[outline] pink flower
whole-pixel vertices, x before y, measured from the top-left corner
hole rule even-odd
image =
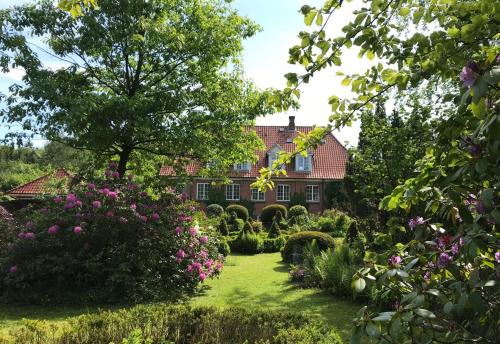
[[[417,217],[410,219],[408,223],[409,228],[413,230],[419,225],[421,225],[425,223],[424,219],[422,217],[418,216]]]
[[[180,249],[179,250],[176,255],[177,258],[185,258],[186,254],[185,254],[184,250]]]
[[[203,282],[206,278],[206,274],[202,272],[199,274],[199,280]]]
[[[77,199],[76,195],[75,195],[71,193],[66,196],[66,201],[69,202],[75,202]]]
[[[114,212],[111,210],[110,210],[106,212],[106,217],[110,217],[110,218],[114,216]]]
[[[36,236],[34,232],[26,232],[25,235],[25,239],[32,240],[34,240]]]
[[[133,175],[132,174],[128,174],[127,177],[127,178],[130,182],[133,178]]]
[[[18,235],[18,238],[21,239],[25,239],[25,237],[26,233],[22,232],[21,231]]]
[[[190,235],[192,236],[196,236],[196,235],[198,232],[196,228],[194,227],[190,227],[189,230]]]
[[[104,188],[100,190],[101,193],[105,195],[108,195],[110,191],[108,188]]]
[[[82,227],[78,226],[75,226],[73,230],[73,231],[75,234],[79,234],[82,233],[83,230]]]
[[[497,251],[495,254],[495,261],[498,263],[500,263],[500,251]]]
[[[128,189],[131,190],[135,190],[137,187],[137,185],[132,183],[129,183],[127,186]]]
[[[75,203],[75,204],[77,207],[81,207],[82,206],[82,202],[79,200],[78,199]]]
[[[95,201],[93,201],[92,204],[93,208],[100,208],[101,206],[101,202],[97,200]]]
[[[206,266],[204,267],[211,268],[213,264],[214,263],[212,259],[208,259],[205,263],[204,265]]]
[[[195,211],[197,209],[193,206],[191,206],[190,209],[191,211]]]
[[[30,229],[34,227],[34,223],[32,221],[28,221],[25,226]]]
[[[64,205],[64,209],[67,210],[73,209],[75,206],[75,204],[73,203],[67,203]]]
[[[187,272],[192,272],[193,270],[193,266],[192,265],[188,265],[187,270]]]
[[[48,233],[51,234],[56,234],[58,232],[59,228],[59,226],[58,225],[54,225],[48,228]]]
[[[158,213],[154,213],[151,215],[151,219],[154,221],[158,221],[160,219],[160,215]]]
[[[106,177],[110,177],[112,173],[112,171],[110,170],[106,170],[104,174]]]
[[[88,189],[91,190],[95,190],[96,186],[95,184],[91,183],[90,182],[87,186]]]
[[[176,229],[174,230],[176,235],[180,235],[183,231],[183,228],[178,226],[179,227],[174,228]]]
[[[184,199],[184,201],[188,199],[188,195],[186,193],[182,193],[180,196],[183,201]]]
[[[217,263],[215,267],[215,269],[218,273],[219,272],[223,269],[223,264],[221,263]]]
[[[130,207],[132,210],[136,210],[137,207],[135,203],[132,203],[130,206]]]
[[[54,197],[54,202],[57,203],[61,203],[62,201],[62,197],[58,196]]]
[[[208,252],[204,250],[201,250],[199,254],[199,257],[203,259],[206,259],[208,256]]]
[[[117,192],[112,192],[114,191],[110,192],[106,195],[112,199],[116,199],[117,197]]]
[[[474,62],[470,62],[465,66],[464,66],[460,74],[460,80],[463,82],[464,86],[468,87],[469,88],[473,86],[477,78],[480,71],[479,66]]]
[[[119,172],[116,171],[112,173],[112,177],[115,179],[118,179],[120,176]]]
[[[143,215],[141,217],[140,215],[140,219],[143,223],[147,223],[147,216]]]
[[[109,168],[109,169],[113,170],[117,168],[117,163],[114,161],[110,161],[108,166]]]
[[[142,197],[147,197],[148,196],[147,192],[146,192],[143,191],[138,194]]]
[[[401,257],[393,255],[393,256],[390,257],[388,261],[389,265],[394,266],[398,266],[402,261]]]
[[[16,273],[18,270],[17,265],[14,265],[10,267],[9,272],[12,273]]]
[[[207,236],[203,236],[199,238],[200,243],[205,244],[208,242],[208,238]]]

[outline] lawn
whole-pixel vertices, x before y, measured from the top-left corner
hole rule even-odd
[[[202,293],[190,301],[194,305],[210,305],[220,307],[238,306],[248,308],[270,309],[305,313],[315,316],[336,328],[346,341],[349,335],[351,320],[361,306],[348,300],[339,299],[319,290],[300,289],[289,283],[287,266],[281,262],[281,258],[279,252],[274,254],[263,254],[252,256],[242,256],[238,255],[229,257],[228,261],[219,279],[208,281]],[[0,305],[0,336],[8,334],[8,329],[21,324],[23,318],[34,319],[42,319],[52,322],[61,322],[69,317],[90,312],[95,312],[98,308],[66,307],[45,307],[29,306],[17,307]]]

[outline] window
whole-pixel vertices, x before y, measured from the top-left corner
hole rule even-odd
[[[238,163],[234,164],[234,170],[239,171],[249,171],[250,169],[250,162],[246,162],[242,163]]]
[[[254,201],[265,201],[265,193],[256,188],[252,188],[251,191],[251,200]]]
[[[229,184],[227,185],[226,186],[226,200],[239,200],[240,198],[240,185],[238,184]]]
[[[271,169],[273,168],[273,164],[275,160],[277,160],[279,155],[278,152],[270,152],[269,155],[269,168]]]
[[[319,202],[320,200],[319,189],[319,185],[307,185],[306,188],[306,201],[309,202]]]
[[[210,184],[208,183],[198,183],[197,186],[197,200],[208,200],[208,195],[210,188]]]
[[[286,184],[278,184],[277,191],[277,201],[290,201],[290,186]]]
[[[295,159],[296,166],[296,171],[307,171],[307,172],[311,171],[312,165],[312,155],[309,155],[305,157],[301,155],[297,155]]]

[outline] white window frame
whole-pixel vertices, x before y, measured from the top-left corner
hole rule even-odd
[[[311,203],[319,203],[320,201],[320,186],[318,185],[306,185],[305,191],[306,197],[306,202]],[[316,198],[313,196],[317,196]],[[315,191],[316,189],[316,193]]]
[[[250,162],[246,161],[248,162],[239,163],[235,163],[234,166],[234,170],[237,171],[249,171],[251,166]]]
[[[305,157],[299,154],[295,156],[295,168],[296,172],[311,172],[312,170],[312,156],[313,155],[309,154]]]
[[[265,192],[260,191],[258,188],[251,188],[251,201],[262,202],[266,201],[265,200]]]
[[[241,193],[240,184],[236,184],[232,183],[231,184],[227,184],[225,189],[226,191],[226,200],[233,201],[239,201],[241,196]],[[236,188],[238,190],[237,195],[237,197],[236,198],[235,192]]]
[[[289,202],[290,200],[290,185],[288,184],[279,184],[277,185],[276,194],[276,200],[280,202]],[[288,190],[287,196],[284,190],[286,187]],[[283,189],[280,193],[280,189],[283,188]]]
[[[208,183],[197,183],[196,194],[196,199],[204,201],[204,200],[208,200],[208,195],[210,188],[210,184]],[[201,193],[200,191],[200,187],[202,187]]]

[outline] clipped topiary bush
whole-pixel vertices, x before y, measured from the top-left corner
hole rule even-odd
[[[264,239],[263,244],[263,252],[268,253],[280,252],[281,250],[284,246],[286,242],[286,240],[284,236],[280,236],[272,239]]]
[[[219,217],[223,215],[224,213],[224,209],[221,205],[217,204],[211,204],[207,206],[205,212],[209,218]]]
[[[248,220],[244,225],[242,231],[245,233],[254,233],[253,228],[250,222]]]
[[[252,223],[252,227],[254,232],[259,233],[263,231],[263,226],[262,222],[258,221],[253,221]]]
[[[236,212],[233,211],[230,215],[227,221],[227,223],[229,227],[230,232],[239,232],[243,229],[244,223],[244,221],[243,220],[238,218]]]
[[[297,233],[291,235],[286,242],[282,252],[282,257],[284,261],[289,263],[293,261],[293,257],[294,253],[297,253],[301,254],[301,251],[305,244],[315,239],[320,250],[325,250],[329,248],[333,248],[335,246],[335,242],[333,238],[329,235],[321,232],[313,231],[305,231]],[[299,252],[295,252],[297,248],[299,248]]]
[[[245,232],[243,229],[238,235],[235,240],[233,240],[230,244],[232,252],[251,254],[256,254],[262,252],[263,240],[262,238],[258,236],[253,232]]]
[[[179,195],[165,191],[155,200],[131,181],[123,183],[116,171],[106,170],[107,180],[76,186],[69,194],[52,197],[36,207],[27,208],[17,216],[16,236],[9,244],[9,250],[0,252],[0,290],[5,298],[12,301],[34,302],[78,300],[83,302],[92,301],[101,302],[151,300],[162,299],[194,290],[200,281],[217,274],[222,267],[217,249],[217,241],[205,235],[193,224],[192,217],[196,208],[193,203],[187,202]]]
[[[307,218],[308,214],[308,210],[304,206],[300,205],[295,205],[290,208],[288,212],[288,217],[290,225],[299,224],[303,223]]]
[[[226,257],[227,256],[231,253],[231,250],[226,238],[222,238],[219,242],[217,246],[219,253]]]
[[[281,231],[277,221],[277,217],[276,217],[271,226],[268,233],[268,238],[272,239],[275,238],[279,237],[281,235]],[[280,214],[280,212],[277,213]]]
[[[284,205],[278,204],[272,204],[263,208],[261,214],[261,220],[264,224],[268,225],[272,223],[273,219],[276,215],[277,212],[280,211],[282,215],[282,216],[286,217],[287,215],[287,209]]]
[[[248,209],[241,205],[233,204],[231,205],[230,205],[226,208],[226,212],[229,214],[236,213],[236,214],[238,218],[244,220],[242,221],[247,221],[249,217],[249,214]]]
[[[21,343],[81,344],[98,343],[138,343],[221,344],[265,343],[274,344],[342,344],[339,335],[317,319],[296,313],[237,308],[227,308],[176,306],[159,304],[154,305],[141,305],[116,311],[101,311],[95,314],[82,315],[71,319],[67,324],[53,324],[49,326],[47,322],[39,321],[31,321],[11,331],[12,342],[7,340],[6,344]]]
[[[218,229],[221,235],[226,236],[229,234],[229,230],[228,225],[225,219],[223,218],[222,218],[218,226]]]

